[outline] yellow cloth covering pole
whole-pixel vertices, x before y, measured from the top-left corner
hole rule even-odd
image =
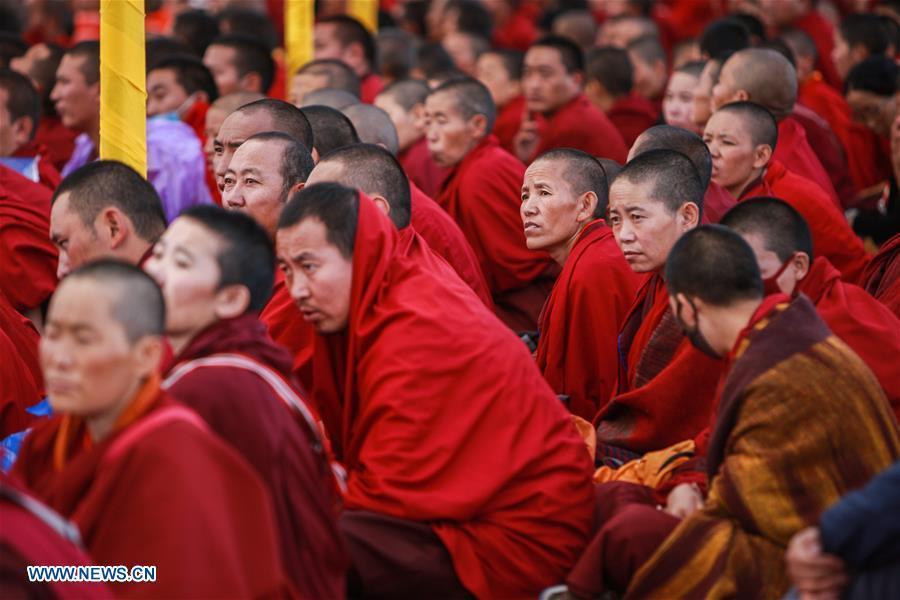
[[[146,91],[144,9],[144,0],[101,0],[100,7],[100,143],[99,158],[118,160],[127,164],[146,177],[147,166],[146,139]]]
[[[314,0],[285,0],[285,37],[287,80],[289,88],[291,78],[298,68],[312,60],[313,54]]]
[[[348,0],[347,5],[347,13],[360,21],[370,32],[377,33],[378,23],[378,16],[379,0]]]

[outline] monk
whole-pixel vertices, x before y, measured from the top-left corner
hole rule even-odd
[[[298,108],[303,106],[307,95],[315,91],[325,89],[343,90],[358,99],[360,95],[360,80],[354,71],[342,61],[335,59],[317,59],[304,64],[293,76],[290,83],[288,101]]]
[[[627,148],[618,131],[603,112],[592,105],[583,92],[585,81],[582,50],[568,38],[548,35],[532,45],[525,56],[522,82],[527,111],[514,140],[515,155],[525,163],[529,163],[537,156],[550,149],[561,147],[573,147],[598,157],[610,158],[620,162],[625,160]]]
[[[348,472],[348,487],[340,526],[347,539],[353,566],[349,582],[350,596],[534,597],[542,588],[562,578],[583,545],[592,523],[593,493],[589,480],[590,460],[564,408],[544,381],[524,347],[413,231],[398,232],[386,215],[362,194],[335,184],[324,183],[304,188],[289,201],[278,224],[277,251],[295,301],[318,333],[315,361],[331,356],[332,385],[341,389],[337,423],[325,420],[338,457]]]
[[[833,333],[859,355],[877,377],[889,401],[900,420],[900,373],[895,360],[900,354],[900,320],[887,308],[858,286],[842,281],[839,273],[825,257],[814,255],[810,230],[800,213],[784,201],[774,198],[757,197],[742,202],[728,213],[721,223],[741,235],[754,251],[768,294],[781,292],[793,297],[804,293],[815,306],[820,316]]]
[[[26,76],[11,70],[0,70],[0,129],[8,132],[0,138],[0,157],[15,157],[22,167],[17,170],[32,181],[38,182],[52,191],[60,180],[60,173],[53,164],[46,149],[35,141],[35,136],[39,126],[41,110],[41,100],[38,92]]]
[[[657,125],[646,130],[636,139],[629,152],[629,160],[649,150],[672,150],[682,153],[691,160],[701,180],[701,185],[705,190],[702,209],[701,224],[717,223],[726,212],[737,203],[736,199],[726,190],[712,179],[712,160],[708,149],[701,137],[683,128],[667,125]]]
[[[793,300],[780,294],[763,298],[763,284],[752,249],[735,233],[721,226],[704,226],[685,235],[673,248],[665,269],[670,301],[681,325],[698,344],[727,359],[729,365],[706,455],[709,488],[704,504],[698,491],[693,508],[638,573],[629,586],[626,598],[671,597],[723,598],[739,593],[751,597],[781,597],[789,587],[783,559],[786,546],[794,533],[816,523],[820,514],[846,492],[861,485],[900,456],[900,438],[895,420],[878,382],[863,361],[829,330],[805,295]],[[845,448],[854,448],[853,461],[844,460]]]
[[[395,127],[398,137],[399,148],[396,155],[409,179],[429,197],[436,197],[447,172],[438,166],[429,155],[425,137],[424,118],[425,112],[424,103],[429,91],[427,84],[418,80],[407,79],[394,82],[379,94],[375,100],[375,105],[385,111],[390,117]]]
[[[702,134],[702,127],[698,127],[693,118],[694,97],[700,82],[700,77],[705,66],[702,61],[691,61],[673,70],[669,78],[662,103],[662,116],[665,123],[672,126],[686,129],[694,133]]]
[[[333,182],[362,191],[386,214],[400,231],[410,227],[418,233],[433,251],[446,260],[456,273],[479,297],[490,308],[492,304],[490,293],[474,252],[459,227],[436,202],[411,186],[397,160],[387,149],[371,144],[357,144],[336,150],[321,160],[312,171],[307,180],[307,184]]]
[[[383,82],[375,71],[376,51],[375,40],[367,28],[355,18],[345,15],[330,15],[317,19],[314,30],[314,59],[337,59],[348,65],[358,75],[360,82],[360,99],[366,103],[372,103],[384,86]]]
[[[145,269],[160,286],[166,302],[166,333],[176,355],[163,383],[165,390],[199,414],[210,428],[247,460],[268,488],[278,529],[282,560],[289,577],[304,598],[341,597],[344,592],[345,561],[336,521],[336,489],[315,413],[292,385],[291,357],[286,350],[272,343],[257,315],[271,295],[275,264],[270,236],[250,216],[213,207],[194,207],[177,218],[158,241]]]
[[[874,297],[887,307],[900,318],[900,234],[896,234],[881,246],[878,253],[872,259],[864,271],[860,284]]]
[[[536,329],[540,311],[553,284],[558,268],[546,254],[529,250],[526,246],[518,212],[520,187],[524,174],[524,166],[514,157],[502,149],[491,132],[496,113],[488,90],[475,79],[459,79],[446,82],[431,92],[426,101],[427,138],[431,155],[439,165],[452,169],[437,201],[459,225],[477,256],[492,295],[496,312],[505,323],[516,331],[532,331]]]
[[[833,183],[807,140],[803,127],[791,116],[797,96],[797,81],[796,72],[788,60],[775,50],[760,48],[749,48],[737,52],[723,64],[717,83],[713,89],[712,106],[714,111],[726,104],[737,101],[752,101],[768,109],[778,122],[778,136],[782,142],[774,157],[792,172],[813,181],[825,191],[837,209],[840,205]]]
[[[156,566],[156,581],[109,584],[118,597],[207,597],[231,595],[259,597],[283,594],[289,590],[278,551],[278,540],[270,499],[259,478],[245,461],[209,430],[201,418],[160,390],[157,369],[163,352],[164,300],[154,281],[136,267],[110,259],[102,259],[71,273],[60,285],[51,302],[40,358],[54,417],[36,426],[25,440],[13,473],[41,500],[78,526],[92,559],[100,565]]]
[[[339,148],[356,143],[360,141],[355,129],[350,119],[340,111],[326,106],[314,105],[300,109],[307,119],[312,129],[314,140],[314,145],[311,150],[314,161]]]
[[[785,200],[803,215],[811,230],[815,255],[826,257],[841,273],[844,280],[851,282],[858,280],[868,260],[861,241],[853,232],[843,215],[829,200],[821,188],[811,181],[795,173],[775,158],[775,148],[789,142],[780,138],[774,117],[763,106],[750,102],[738,102],[719,107],[707,124],[704,137],[713,159],[713,179],[740,201],[756,196],[773,196]]]
[[[537,364],[550,386],[564,401],[572,413],[590,421],[612,396],[618,372],[616,356],[618,332],[633,301],[641,280],[629,267],[604,220],[608,199],[608,185],[605,171],[595,158],[578,150],[558,149],[547,152],[534,161],[526,171],[522,187],[521,213],[526,241],[529,249],[546,251],[563,268],[540,315]]]
[[[695,348],[677,326],[676,317],[668,303],[666,282],[662,274],[669,251],[680,236],[698,225],[703,201],[703,188],[696,169],[685,155],[671,150],[650,150],[628,162],[610,187],[609,222],[618,245],[633,271],[648,274],[619,333],[619,373],[615,397],[595,417],[598,461],[609,457],[615,464],[693,437],[708,425],[722,363]]]
[[[694,91],[691,114],[691,118],[697,130],[702,131],[712,113],[712,91],[717,83],[722,64],[720,60],[712,59],[708,59],[704,65],[699,77],[697,85]]]
[[[497,108],[497,116],[494,132],[503,148],[512,153],[514,149],[513,143],[525,112],[525,98],[522,91],[523,52],[516,50],[504,50],[491,50],[480,55],[476,63],[476,78],[487,87]]]

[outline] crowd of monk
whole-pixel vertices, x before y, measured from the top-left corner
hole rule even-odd
[[[284,69],[282,2],[147,2],[147,177],[121,162],[101,159],[100,62],[96,9],[88,2],[0,3],[5,21],[22,25],[0,35],[0,591],[3,597],[316,598],[898,598],[900,590],[900,3],[893,0],[598,0],[587,2],[520,0],[383,1],[378,34],[323,1],[314,27],[314,59],[289,74]],[[154,582],[31,581],[27,565],[143,565],[157,568]]]

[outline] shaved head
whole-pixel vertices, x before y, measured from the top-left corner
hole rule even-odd
[[[314,147],[314,135],[311,125],[302,111],[291,104],[277,99],[266,98],[242,106],[235,111],[247,115],[262,113],[267,115],[271,121],[271,126],[266,130],[277,131],[289,135],[301,142],[308,148]]]
[[[496,116],[496,108],[489,91],[483,84],[472,78],[464,77],[449,80],[436,87],[428,96],[449,95],[453,98],[453,103],[466,122],[476,115],[483,115],[487,121],[486,128],[487,133],[492,132]]]
[[[719,75],[719,86],[723,86],[722,94],[732,97],[740,91],[744,91],[748,99],[765,107],[779,120],[784,119],[792,112],[797,96],[798,83],[795,69],[785,57],[775,50],[764,48],[748,48],[735,53],[724,64]]]
[[[346,108],[342,111],[351,121],[361,142],[368,144],[375,144],[380,145],[387,149],[391,154],[396,155],[399,151],[399,141],[396,129],[389,115],[383,110],[371,104],[357,104]]]
[[[790,28],[780,32],[779,36],[791,49],[794,55],[798,59],[802,57],[809,58],[815,61],[818,57],[818,50],[812,37],[804,31],[796,28]]]
[[[407,112],[411,111],[417,104],[423,104],[429,93],[428,85],[422,80],[407,79],[393,83],[378,95],[392,99]]]
[[[608,204],[609,188],[609,183],[606,171],[600,161],[591,155],[579,150],[568,148],[559,148],[545,152],[534,160],[532,164],[543,162],[550,162],[557,166],[574,196],[580,196],[588,192],[594,192],[598,199],[593,218],[602,218],[606,213]]]
[[[360,80],[356,73],[347,65],[339,60],[333,59],[320,59],[308,63],[296,71],[295,77],[306,75],[310,76],[321,77],[324,83],[323,88],[342,90],[359,98],[360,94]]]
[[[692,202],[702,211],[705,189],[696,168],[687,156],[674,150],[661,149],[643,152],[628,162],[617,176],[614,183],[620,181],[626,181],[636,186],[649,185],[649,195],[654,199],[663,203],[670,213],[674,214],[686,203]]]
[[[753,146],[768,145],[774,151],[777,143],[778,133],[778,125],[772,113],[756,102],[733,102],[720,108],[715,112],[727,114],[733,119],[739,120],[750,134]]]
[[[799,212],[781,199],[770,197],[755,197],[740,202],[725,214],[720,223],[744,236],[751,235],[758,236],[762,241],[765,249],[776,254],[782,262],[787,261],[795,252],[803,252],[813,260],[813,242],[807,222]]]
[[[210,106],[211,109],[217,109],[227,114],[231,113],[244,105],[266,98],[263,94],[256,92],[248,92],[243,91],[236,92],[222,96],[215,100]]]
[[[344,114],[337,110],[324,106],[312,106],[301,109],[312,127],[315,141],[315,147],[321,157],[341,147],[359,143],[359,139],[352,123]]]
[[[317,105],[330,107],[336,110],[342,110],[360,102],[359,98],[348,92],[343,90],[326,88],[312,91],[304,95],[303,99],[301,103],[301,108]]]
[[[694,166],[705,190],[711,178],[712,164],[710,153],[702,138],[694,133],[682,128],[668,125],[657,125],[646,130],[637,137],[629,153],[630,160],[646,152],[653,150],[672,150],[680,153],[690,159]]]

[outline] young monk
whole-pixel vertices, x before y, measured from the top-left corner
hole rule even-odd
[[[662,103],[662,115],[665,123],[672,126],[686,129],[697,134],[702,134],[702,128],[697,125],[693,119],[693,111],[695,91],[700,83],[700,78],[705,64],[700,61],[693,61],[674,69],[667,83]]]
[[[488,90],[475,79],[458,79],[446,82],[431,92],[426,101],[426,116],[429,151],[439,165],[452,168],[437,201],[459,225],[476,254],[492,295],[496,312],[505,323],[518,332],[536,330],[540,310],[551,288],[558,269],[549,256],[527,249],[518,213],[520,188],[525,167],[514,157],[499,147],[497,140],[491,133],[496,112]]]
[[[315,359],[340,393],[336,422],[325,419],[334,447],[348,474],[348,488],[340,524],[348,542],[353,565],[349,586],[350,595],[390,597],[430,596],[531,597],[564,575],[582,546],[592,524],[593,494],[588,475],[591,464],[563,406],[544,382],[524,346],[412,231],[399,232],[367,196],[335,184],[324,183],[307,187],[292,198],[283,212],[277,236],[278,257],[299,308],[318,333]]]
[[[779,137],[777,124],[771,113],[761,106],[751,102],[737,102],[718,108],[707,124],[704,137],[713,159],[713,179],[740,201],[755,196],[774,196],[786,201],[804,216],[812,232],[814,250],[817,255],[826,257],[839,270],[846,281],[854,282],[859,278],[868,260],[861,241],[855,235],[844,217],[815,183],[796,174],[775,158],[775,148],[789,142]]]
[[[510,152],[514,152],[513,142],[525,113],[525,98],[522,92],[523,53],[516,50],[501,50],[489,50],[479,56],[476,62],[476,78],[487,87],[497,108],[497,116],[494,132],[503,148]]]
[[[41,350],[41,363],[54,418],[37,425],[25,440],[13,472],[43,501],[77,525],[93,561],[102,565],[155,565],[157,581],[110,584],[114,594],[127,597],[207,597],[231,595],[259,598],[286,593],[288,584],[284,575],[270,498],[263,484],[245,461],[207,428],[202,418],[160,390],[157,369],[162,355],[165,312],[162,294],[151,278],[136,267],[106,258],[70,273],[60,285],[51,302]]]
[[[900,440],[896,423],[876,378],[855,353],[831,333],[805,295],[792,300],[781,294],[763,298],[763,285],[752,249],[737,234],[721,226],[704,226],[685,235],[674,247],[665,268],[670,302],[681,326],[697,342],[730,362],[706,454],[709,491],[634,577],[626,597],[729,597],[737,593],[751,597],[780,597],[789,587],[784,564],[784,551],[792,535],[817,522],[820,514],[846,492],[861,485],[900,456]],[[846,448],[854,448],[852,460],[846,460]]]
[[[625,160],[627,148],[618,131],[603,112],[592,105],[584,94],[584,60],[581,49],[569,39],[557,36],[548,36],[533,44],[526,54],[522,81],[527,111],[513,142],[516,156],[525,163],[530,163],[533,158],[552,148],[569,147],[581,150],[598,157],[610,158],[620,162]]]
[[[858,354],[876,375],[896,413],[900,416],[900,373],[895,358],[900,355],[900,320],[887,308],[858,286],[841,281],[840,274],[825,257],[814,255],[810,230],[801,214],[784,201],[775,198],[757,197],[742,202],[724,217],[721,223],[739,233],[754,250],[767,293],[783,293],[793,297],[803,293],[808,297],[832,332]]]
[[[653,150],[641,154],[625,165],[610,188],[609,221],[617,243],[633,271],[650,275],[639,290],[619,335],[619,372],[616,395],[596,417],[594,423],[597,427],[597,457],[629,460],[646,452],[660,449],[694,436],[708,425],[717,382],[722,368],[722,362],[694,348],[679,328],[667,299],[666,282],[662,274],[669,251],[680,236],[698,225],[702,208],[703,189],[696,170],[687,157],[672,150]]]
[[[539,327],[540,334],[536,355],[538,367],[551,387],[564,401],[572,413],[590,421],[614,393],[618,371],[616,357],[618,331],[634,298],[641,279],[629,267],[604,220],[608,199],[608,185],[605,171],[595,158],[578,150],[556,149],[541,155],[526,171],[522,187],[521,213],[527,246],[531,249],[547,251],[561,267],[562,271],[542,311]]]

